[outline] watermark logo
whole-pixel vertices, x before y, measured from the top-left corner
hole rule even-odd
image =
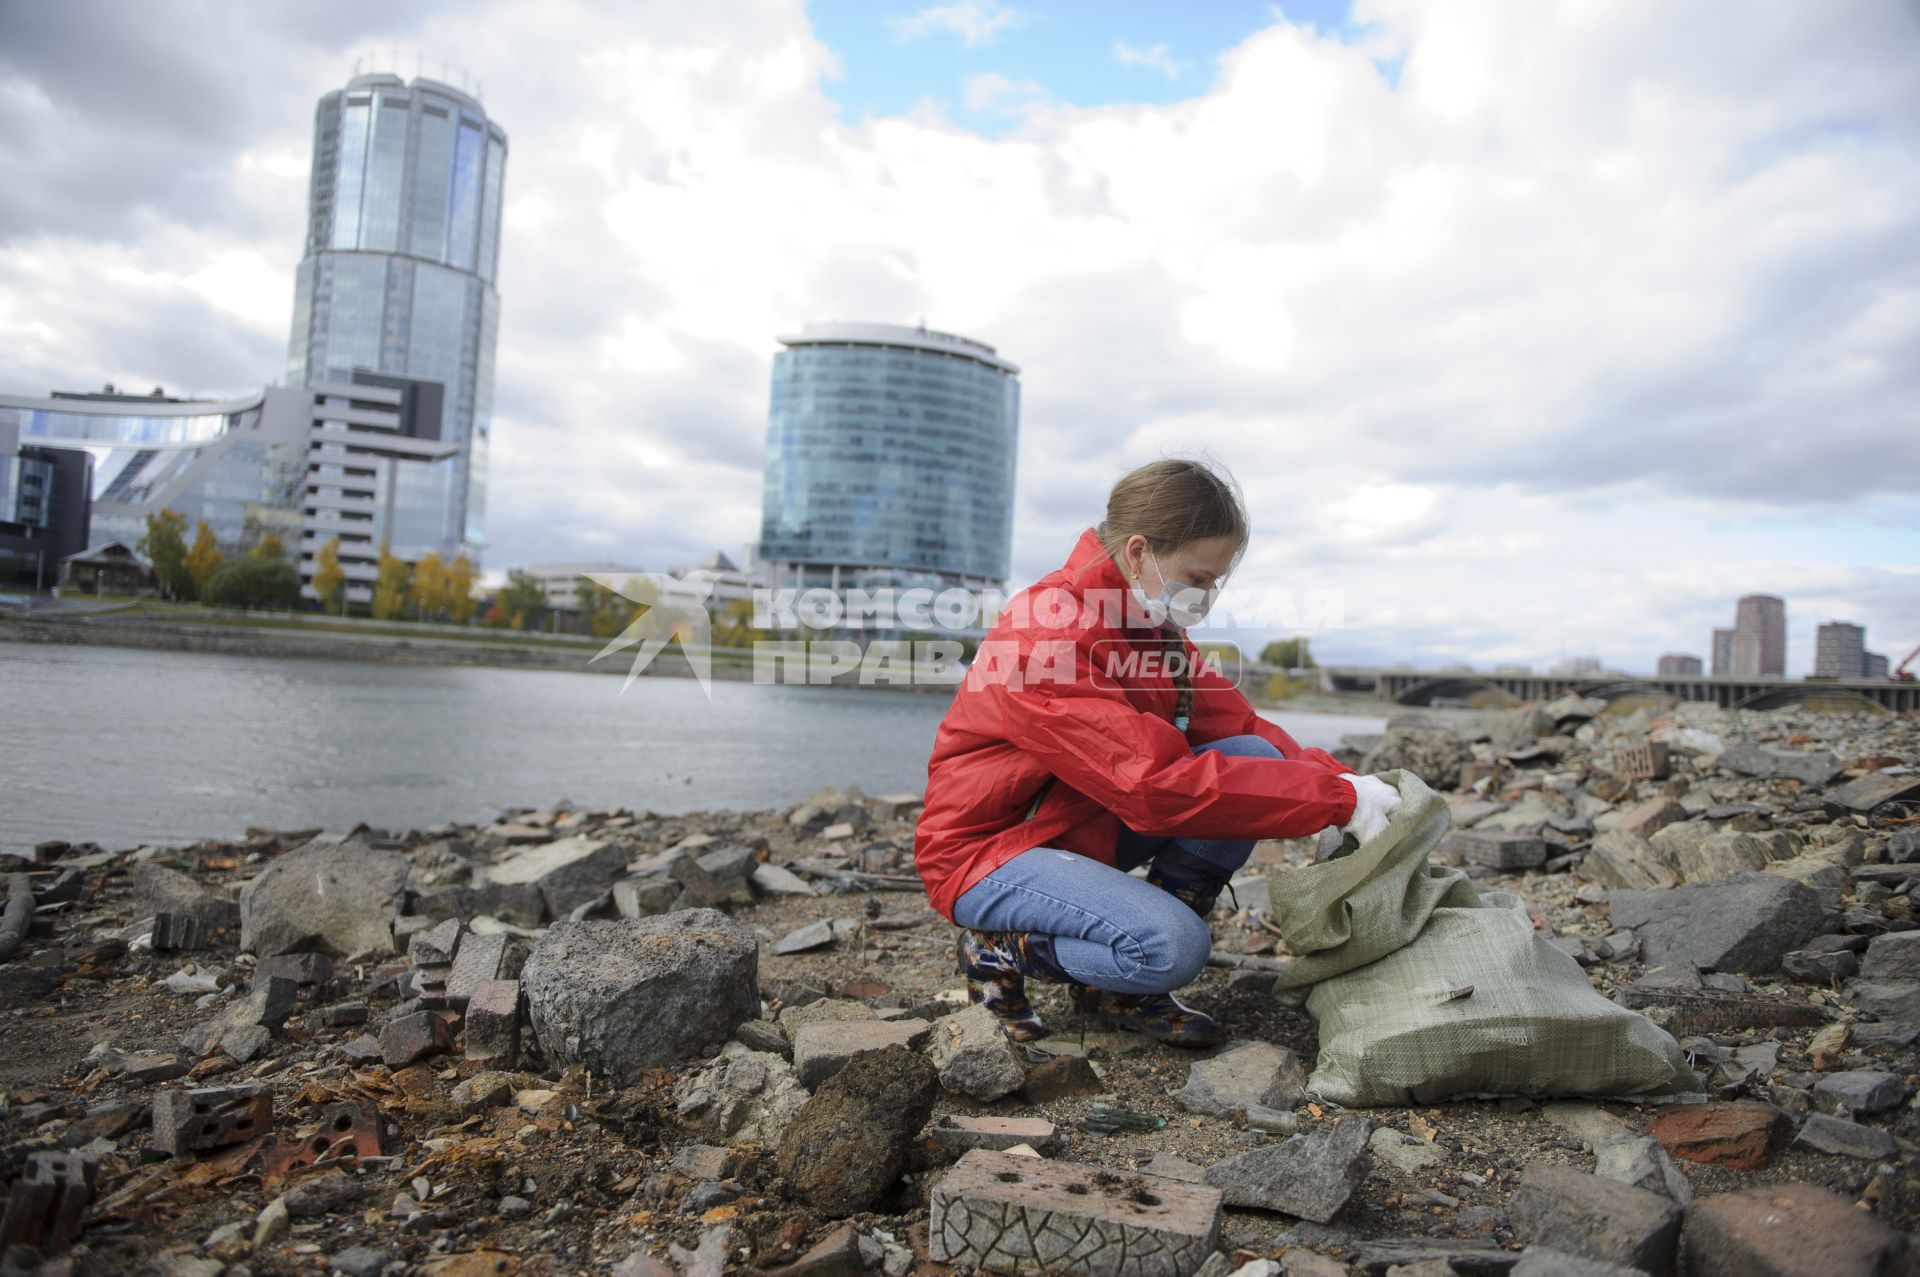
[[[719,574],[708,569],[695,569],[678,577],[657,573],[636,574],[619,579],[595,574],[584,574],[592,583],[642,607],[623,631],[591,659],[589,663],[638,645],[622,690],[623,694],[669,642],[676,640],[707,697],[711,699],[712,628],[707,603]]]
[[[1027,589],[1009,599],[993,590],[759,588],[750,592],[751,640],[739,643],[741,615],[730,620],[729,667],[750,670],[754,684],[954,685],[999,682],[1014,686],[1093,684],[1128,689],[1188,684],[1197,695],[1240,687],[1251,666],[1237,642],[1217,632],[1236,628],[1333,629],[1344,623],[1343,590],[1221,590],[1207,615],[1180,635],[1153,628],[1130,590]],[[697,568],[678,575],[645,572],[619,578],[583,573],[584,580],[637,606],[631,622],[588,663],[635,648],[622,693],[675,641],[709,699],[715,652],[713,612],[720,573]],[[1133,630],[1128,638],[1087,632]]]

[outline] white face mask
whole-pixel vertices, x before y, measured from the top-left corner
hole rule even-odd
[[[1138,585],[1132,586],[1132,594],[1152,625],[1158,626],[1170,620],[1174,625],[1183,630],[1197,624],[1206,616],[1218,592],[1189,586],[1177,589],[1158,567],[1157,558],[1149,548],[1148,556],[1154,560],[1154,571],[1162,576],[1163,586],[1158,596],[1149,598]]]

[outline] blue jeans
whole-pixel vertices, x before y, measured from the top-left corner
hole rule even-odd
[[[1077,853],[1042,847],[1022,852],[967,889],[955,902],[952,916],[961,927],[985,931],[1027,931],[1053,935],[1055,960],[1070,977],[1094,987],[1122,993],[1163,993],[1185,986],[1202,971],[1212,944],[1206,923],[1178,898],[1127,872],[1172,847],[1212,863],[1226,877],[1246,863],[1256,840],[1188,838],[1144,835],[1123,826],[1117,849],[1118,869]],[[1237,756],[1282,757],[1280,751],[1264,738],[1249,733],[1194,746],[1195,754],[1211,750]]]

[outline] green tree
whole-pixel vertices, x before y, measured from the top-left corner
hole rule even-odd
[[[195,540],[187,555],[187,568],[192,580],[195,597],[203,595],[207,583],[224,561],[224,553],[219,549],[215,535],[208,521],[202,518],[197,524]]]
[[[1296,636],[1291,638],[1270,642],[1261,650],[1260,664],[1283,669],[1308,669],[1317,668],[1309,650],[1309,639],[1305,636]]]
[[[507,612],[513,629],[536,629],[547,610],[547,595],[544,587],[538,578],[521,569],[512,569],[508,571],[507,582],[500,593],[500,602]]]
[[[328,540],[318,552],[313,585],[324,610],[331,615],[341,615],[344,609],[344,594],[346,578],[339,559],[340,539],[337,535]]]
[[[212,575],[201,593],[203,601],[212,606],[289,610],[298,603],[300,591],[299,573],[287,559],[250,555],[219,566]]]
[[[457,555],[448,569],[447,580],[448,610],[450,619],[457,624],[466,624],[475,612],[475,601],[473,594],[474,575],[473,566],[465,553]]]
[[[410,589],[411,570],[407,563],[391,553],[388,542],[382,540],[378,560],[378,573],[372,601],[372,616],[378,620],[400,619],[405,616]]]
[[[152,563],[157,580],[165,596],[171,599],[191,597],[194,590],[193,578],[187,567],[187,550],[185,542],[186,519],[183,515],[169,508],[146,516],[146,531],[136,548]]]

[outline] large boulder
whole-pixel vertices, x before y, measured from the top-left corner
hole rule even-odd
[[[1390,725],[1382,741],[1365,755],[1358,771],[1373,774],[1396,768],[1412,771],[1435,790],[1450,790],[1457,787],[1461,765],[1472,759],[1471,749],[1451,730],[1443,727],[1403,724]]]
[[[777,1150],[777,1166],[796,1199],[825,1216],[840,1217],[871,1209],[899,1181],[915,1138],[929,1119],[938,1086],[937,1070],[925,1057],[898,1045],[857,1053],[804,1104],[787,1125]]]
[[[536,944],[521,973],[532,1027],[547,1057],[563,1065],[579,1063],[622,1086],[633,1083],[646,1070],[716,1053],[740,1024],[758,1015],[757,940],[754,932],[714,909],[691,909],[648,918],[555,923]]]
[[[263,957],[293,952],[318,952],[349,961],[395,954],[392,925],[401,904],[409,866],[400,856],[371,848],[356,838],[342,842],[322,836],[277,859],[244,887],[240,895],[241,947]]]
[[[1731,972],[1768,973],[1779,969],[1784,953],[1799,948],[1825,929],[1826,915],[1817,892],[1802,884],[1776,874],[1747,872],[1723,880],[1652,891],[1614,891],[1609,894],[1611,921],[1617,927],[1634,929],[1641,942],[1645,961],[1652,966],[1689,962],[1702,969]]]

